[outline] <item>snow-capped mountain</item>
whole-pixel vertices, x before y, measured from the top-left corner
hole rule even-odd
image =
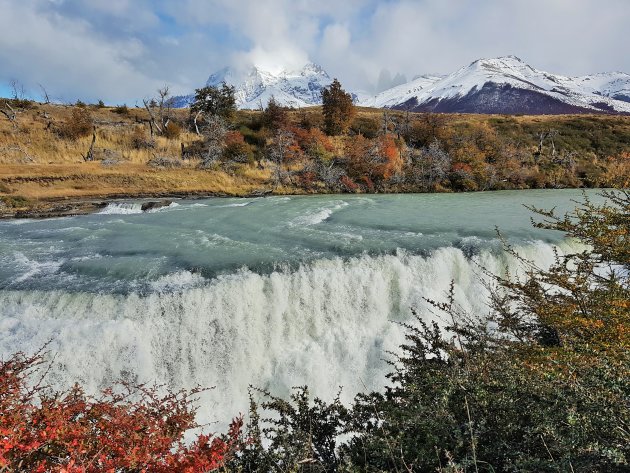
[[[225,68],[211,75],[205,85],[210,86],[218,86],[224,82],[235,87],[236,104],[239,109],[258,109],[266,106],[272,96],[280,105],[297,108],[321,104],[321,90],[331,84],[332,80],[323,68],[315,64],[309,63],[299,70],[295,71],[283,71],[275,74],[257,67],[252,67],[243,73],[239,73],[231,68]],[[195,96],[176,97],[175,107],[184,107],[189,105]]]
[[[481,59],[445,77],[433,76],[421,76],[408,83],[395,87],[363,101],[361,105],[380,108],[384,107],[420,111],[476,113],[535,114],[585,113],[630,113],[630,75],[622,73],[603,73],[580,77],[569,77],[547,73],[533,68],[514,56],[489,59]]]
[[[412,97],[419,95],[422,90],[426,89],[444,78],[444,76],[432,75],[421,75],[416,77],[411,81],[401,85],[396,86],[371,97],[363,99],[360,103],[361,106],[379,108],[390,107],[394,107],[400,104],[401,98],[405,98],[405,101]]]
[[[630,113],[630,75],[621,72],[601,73],[579,77],[568,77],[549,73],[535,69],[513,55],[490,59],[480,59],[449,75],[434,74],[417,76],[411,81],[374,95],[359,91],[351,92],[356,104],[367,107],[440,112],[521,114],[608,113]],[[207,82],[207,86],[217,86],[224,82],[235,87],[237,107],[241,109],[256,109],[266,106],[272,96],[282,105],[295,108],[312,106],[321,104],[321,90],[333,81],[319,65],[309,63],[299,70],[274,73],[267,71],[260,67],[252,67],[242,73],[230,68],[225,68],[211,75]],[[194,95],[174,97],[173,107],[187,107],[193,102]]]

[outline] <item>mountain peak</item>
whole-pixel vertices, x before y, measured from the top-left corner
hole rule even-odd
[[[516,56],[509,55],[493,58],[479,59],[449,75],[431,82],[421,77],[411,82],[384,92],[371,99],[363,105],[395,108],[416,111],[486,113],[527,113],[531,114],[576,113],[630,113],[630,77],[612,73],[580,77],[568,77],[544,72],[533,68]]]
[[[303,107],[321,104],[321,90],[332,82],[326,71],[319,65],[312,63],[308,63],[296,71],[289,71],[273,72],[259,65],[254,65],[243,71],[236,71],[228,67],[221,69],[210,76],[207,82],[207,86],[215,86],[224,82],[234,87],[237,107],[248,109],[256,109],[267,104],[272,95],[279,104],[289,107]]]
[[[547,114],[560,113],[621,113],[630,114],[630,75],[623,73],[600,73],[579,77],[569,77],[553,74],[535,69],[515,55],[479,59],[449,75],[428,74],[417,76],[411,81],[388,89],[376,95],[354,93],[359,105],[381,108],[385,107],[424,112],[507,113]],[[256,109],[266,105],[272,96],[282,105],[295,108],[312,106],[321,104],[321,91],[333,81],[322,66],[308,62],[300,70],[272,72],[258,65],[245,70],[237,70],[226,67],[212,74],[208,80],[208,85],[216,86],[224,82],[235,87],[236,102],[239,108]],[[192,96],[187,96],[176,102],[184,106],[189,106]]]
[[[320,65],[310,62],[305,65],[304,66],[301,71],[301,75],[305,76],[310,75],[319,75],[324,76],[327,78],[329,77],[327,73]]]

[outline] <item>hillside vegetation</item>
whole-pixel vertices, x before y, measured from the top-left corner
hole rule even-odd
[[[237,111],[221,118],[168,107],[127,108],[79,104],[69,106],[0,99],[4,113],[0,120],[0,213],[41,205],[56,199],[100,198],[118,196],[195,195],[245,195],[253,193],[440,192],[506,189],[627,186],[630,169],[630,116],[511,116],[419,114],[356,108],[343,126],[330,127],[320,107],[288,111],[271,103],[265,111]]]

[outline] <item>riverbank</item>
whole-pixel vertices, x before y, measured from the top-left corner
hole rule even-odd
[[[55,164],[47,165],[0,165],[0,218],[42,218],[86,214],[100,210],[109,202],[122,199],[156,199],[222,197],[241,197],[265,195],[271,192],[268,172],[248,166],[243,168],[239,173],[231,175],[221,171],[204,171],[191,167],[172,169],[154,169],[142,164],[124,164],[111,168],[105,168],[99,163],[82,163],[78,165]],[[282,187],[276,193],[299,193],[299,189]]]

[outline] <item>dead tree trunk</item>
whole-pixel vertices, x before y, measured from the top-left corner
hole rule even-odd
[[[93,127],[93,134],[91,144],[85,156],[83,156],[85,162],[94,160],[94,147],[96,140],[96,127]]]
[[[162,128],[159,126],[156,120],[155,116],[148,103],[147,100],[143,100],[144,105],[146,109],[149,114],[149,121],[151,129],[151,137],[153,137],[153,126],[157,129],[158,133],[162,134],[163,132]]]
[[[555,138],[559,133],[557,130],[553,129],[548,132],[548,137],[551,143],[552,151],[552,158],[556,156]]]
[[[0,113],[2,113],[12,124],[14,128],[18,128],[17,127],[16,119],[17,115],[15,111],[8,102],[5,101],[5,109],[0,109]]]
[[[198,122],[197,121],[200,116],[203,113],[200,111],[198,111],[195,116],[194,119],[194,124],[197,136],[201,134],[198,126]]]

